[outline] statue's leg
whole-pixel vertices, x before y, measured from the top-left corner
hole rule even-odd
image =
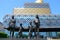
[[[39,36],[39,28],[37,28],[37,39]]]
[[[34,34],[35,39],[36,37],[36,29],[35,27]]]
[[[30,38],[32,38],[32,32],[30,30]]]
[[[14,35],[14,28],[12,32],[12,38]]]
[[[28,39],[30,39],[30,31],[29,29],[29,34]]]
[[[29,31],[29,35],[28,38],[31,38],[32,37],[32,33],[30,29]]]
[[[20,31],[18,37],[20,38]]]
[[[22,31],[19,31],[19,33],[18,37],[21,38],[22,36]]]
[[[31,36],[30,36],[32,39],[32,30],[31,32]]]
[[[10,30],[10,38],[11,36],[11,28]]]
[[[37,39],[39,36],[39,24],[36,24],[37,34],[36,32],[37,35]]]
[[[20,36],[21,36],[22,39],[22,31]]]
[[[19,38],[21,38],[21,31],[19,34]]]

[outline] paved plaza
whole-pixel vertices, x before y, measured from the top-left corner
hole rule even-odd
[[[46,39],[40,39],[42,38],[35,39],[31,38],[31,39],[22,38],[24,39],[20,38],[0,38],[0,40],[48,40]]]

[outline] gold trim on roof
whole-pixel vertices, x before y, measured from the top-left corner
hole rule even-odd
[[[36,0],[36,3],[43,3],[43,0]]]

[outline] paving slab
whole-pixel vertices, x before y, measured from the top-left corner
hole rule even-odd
[[[0,38],[0,40],[48,40],[46,39],[36,38],[38,39],[34,38],[36,39],[33,38],[29,39],[23,38]]]

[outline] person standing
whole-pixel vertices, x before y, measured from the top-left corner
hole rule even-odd
[[[34,20],[35,28],[35,34],[34,32],[35,36],[35,37],[39,37],[39,31],[40,21],[38,16],[37,14]],[[37,30],[37,34],[36,32]]]
[[[16,23],[16,20],[14,19],[14,15],[13,15],[9,23],[10,31],[10,37],[12,33],[12,38],[14,35],[14,31]]]
[[[32,36],[32,31],[33,27],[32,22],[30,22],[29,31],[29,38],[33,37]]]
[[[22,24],[21,22],[19,29],[19,38],[23,37],[22,36],[22,32],[23,26],[22,28]]]

